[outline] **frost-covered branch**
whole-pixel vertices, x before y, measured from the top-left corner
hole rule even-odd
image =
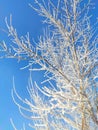
[[[97,82],[96,77],[98,77],[98,36],[97,32],[98,30],[97,26],[98,22],[91,26],[91,17],[89,12],[92,7],[91,1],[89,0],[85,5],[83,0],[79,1],[80,0],[59,0],[56,2],[48,0],[48,4],[44,1],[35,0],[36,8],[30,4],[31,7],[36,11],[44,18],[43,22],[47,23],[47,27],[44,32],[42,36],[40,36],[39,41],[35,46],[33,41],[30,40],[29,33],[24,37],[19,37],[17,32],[12,25],[12,20],[10,17],[10,23],[6,18],[6,23],[8,31],[8,35],[11,39],[12,43],[9,48],[4,42],[1,47],[3,51],[7,52],[7,57],[13,58],[17,58],[19,60],[28,60],[28,65],[23,68],[30,68],[30,72],[31,71],[43,71],[46,79],[41,83],[48,83],[43,87],[39,87],[37,84],[32,82],[31,77],[30,78],[28,91],[30,96],[30,100],[28,99],[22,99],[17,93],[14,86],[12,93],[13,99],[15,103],[19,108],[20,113],[25,117],[29,119],[33,120],[33,125],[30,123],[30,127],[37,129],[45,129],[49,130],[53,129],[60,130],[60,129],[65,130],[71,129],[78,130],[90,130],[98,128],[98,106],[97,102],[98,96],[98,87],[95,82]],[[20,100],[23,105],[18,103],[17,99]],[[37,67],[33,67],[34,64],[37,64]],[[32,66],[32,70],[30,67]],[[26,114],[29,113],[30,115]]]

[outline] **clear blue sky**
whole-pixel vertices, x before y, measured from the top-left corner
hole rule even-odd
[[[0,130],[13,130],[9,120],[11,116],[12,117],[14,122],[19,130],[22,126],[22,122],[25,122],[26,120],[20,116],[17,106],[13,103],[11,96],[11,90],[13,86],[12,81],[13,75],[15,78],[15,80],[16,88],[21,96],[24,97],[25,97],[28,95],[24,92],[26,92],[26,87],[28,83],[28,78],[29,74],[27,69],[25,70],[21,70],[19,69],[28,63],[25,61],[18,64],[17,61],[18,60],[6,59],[0,59]],[[13,22],[13,24],[19,33],[19,35],[24,35],[27,33],[25,32],[30,32],[30,36],[36,40],[38,36],[42,33],[42,28],[41,19],[37,14],[37,13],[32,10],[28,5],[28,3],[32,3],[33,5],[33,0],[0,0],[0,27],[1,27],[6,29],[5,20],[4,22],[5,17],[8,17],[9,19],[10,14],[12,14]],[[96,9],[92,11],[94,18],[93,20],[95,20],[95,17],[98,17],[98,0],[93,0],[95,4]],[[6,34],[0,30],[0,41],[4,40],[9,43],[10,42],[8,39]],[[41,75],[37,75],[35,80],[39,82],[40,82]],[[47,1],[49,0],[45,0]],[[30,130],[29,128],[28,130]]]
[[[14,75],[15,79],[16,88],[21,96],[24,97],[26,97],[27,96],[25,92],[26,92],[26,88],[28,83],[28,77],[29,75],[28,70],[24,70],[20,71],[20,68],[28,64],[27,63],[26,61],[18,63],[17,64],[17,60],[11,59],[0,59],[0,130],[13,130],[9,120],[11,116],[12,117],[14,122],[19,130],[22,126],[22,121],[24,122],[26,120],[23,120],[25,118],[21,118],[17,106],[13,103],[11,95],[11,90],[13,86],[12,81]],[[42,29],[41,24],[40,17],[38,17],[37,13],[34,12],[28,5],[28,3],[33,3],[32,0],[0,0],[0,27],[6,29],[5,21],[5,17],[8,17],[8,20],[11,13],[12,14],[13,22],[14,27],[18,30],[16,31],[19,32],[19,35],[24,35],[27,33],[25,32],[30,32],[30,36],[32,36],[32,38],[37,39],[37,37],[40,33],[41,34]],[[10,42],[5,33],[0,30],[0,41],[4,40],[9,44]],[[36,77],[36,80],[39,80],[40,76],[40,75]]]

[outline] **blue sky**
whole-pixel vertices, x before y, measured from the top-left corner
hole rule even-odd
[[[26,97],[27,96],[26,93],[25,93],[28,82],[28,77],[29,75],[28,70],[24,70],[20,71],[20,68],[28,64],[27,63],[26,61],[18,63],[17,64],[17,60],[9,59],[0,59],[0,130],[13,130],[9,120],[11,116],[13,119],[13,120],[19,130],[22,126],[22,122],[23,122],[26,120],[20,116],[17,106],[13,103],[11,95],[11,90],[13,86],[12,80],[14,75],[15,79],[16,88],[19,93],[22,97]],[[6,29],[5,21],[5,17],[8,17],[8,20],[11,13],[12,14],[13,24],[20,36],[21,35],[26,35],[27,32],[30,32],[30,36],[36,40],[40,33],[41,35],[42,28],[40,18],[28,5],[28,3],[33,3],[32,0],[0,0],[0,27]],[[0,41],[5,40],[9,45],[10,41],[5,33],[0,30]],[[39,82],[40,75],[37,75],[36,80],[38,80]]]
[[[14,75],[15,79],[16,88],[19,93],[22,97],[26,97],[28,95],[24,92],[26,92],[26,87],[28,83],[28,78],[29,74],[27,69],[23,70],[20,71],[20,68],[28,64],[27,63],[26,61],[20,62],[18,65],[17,60],[9,59],[0,59],[0,130],[13,130],[9,120],[11,116],[13,119],[13,120],[19,130],[22,126],[22,122],[24,122],[27,120],[23,118],[20,116],[17,106],[13,103],[11,95],[11,90],[13,86],[12,81]],[[33,5],[33,0],[0,0],[0,27],[6,29],[5,20],[4,22],[6,16],[9,19],[10,14],[12,14],[13,24],[19,34],[20,35],[24,35],[27,33],[25,32],[30,32],[30,36],[36,40],[37,42],[37,38],[42,32],[43,25],[41,23],[41,17],[38,16],[37,13],[32,10],[28,5],[28,3],[32,3]],[[95,4],[96,9],[91,12],[93,15],[93,20],[95,20],[95,17],[98,17],[98,0],[93,0]],[[0,41],[4,40],[8,43],[10,43],[9,39],[8,39],[6,34],[0,30]],[[41,76],[39,75],[34,75],[33,79],[39,82],[40,84]],[[36,80],[35,78],[36,76]],[[30,130],[29,128],[28,130]]]

